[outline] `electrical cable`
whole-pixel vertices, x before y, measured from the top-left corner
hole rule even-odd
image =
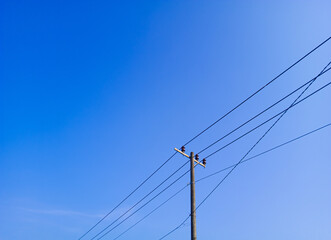
[[[325,67],[322,72],[314,78],[304,84],[286,96],[258,114],[240,126],[212,144],[210,145],[206,148],[199,152],[200,153],[218,142],[222,139],[229,135],[243,126],[271,108],[291,95],[296,92],[303,87],[309,84],[307,88],[319,77],[330,70],[331,68],[325,70]],[[266,121],[251,130],[239,137],[233,141],[214,152],[207,156],[206,159],[215,154],[221,150],[237,141],[248,134],[265,124],[288,110],[288,109],[293,107],[299,103],[306,99],[312,95],[308,95],[308,96],[292,106],[292,104],[289,108],[284,110]],[[123,216],[129,211],[133,208],[145,198],[144,198],[136,204],[125,213],[122,215],[111,224],[109,225],[95,236],[90,240],[94,239],[107,229]],[[164,181],[156,188],[153,191],[157,189],[160,185],[161,185],[166,181]],[[168,179],[171,177],[167,178]]]
[[[104,237],[120,225],[125,221],[128,219],[144,207],[152,201],[166,190],[169,188],[178,181],[182,178],[188,173],[191,171],[189,170],[188,170],[180,176],[174,181],[161,191],[147,202],[131,214],[124,219],[119,223],[111,229],[109,230],[96,240],[102,239]],[[91,240],[96,238],[100,233],[91,239]],[[109,227],[108,225],[107,229]],[[104,231],[103,229],[102,233]]]
[[[295,90],[291,93],[289,94],[293,94],[295,92],[308,84],[310,85],[300,94],[300,95],[292,105],[291,103],[291,106],[279,113],[270,119],[266,121],[268,121],[268,122],[281,114],[285,114],[288,110],[314,94],[323,89],[330,84],[331,84],[331,82],[328,84],[327,84],[306,97],[300,101],[298,103],[297,100],[304,94],[302,93],[306,92],[313,82],[319,77],[323,74],[330,70],[331,68],[325,70],[326,66],[322,71],[321,73],[311,80],[304,84],[302,86]],[[331,62],[327,65],[328,66],[329,66]],[[285,98],[288,96],[289,96],[288,94]],[[267,108],[270,109],[271,107]],[[265,112],[266,110],[262,111]],[[186,171],[185,175],[187,173]],[[272,105],[273,106],[276,104]],[[259,115],[262,113],[258,114]],[[267,122],[263,123],[264,124]],[[258,125],[261,126],[263,125]],[[209,157],[212,155],[208,156]],[[185,220],[183,223],[184,224]],[[249,132],[251,132],[250,130]],[[245,135],[247,135],[246,133]]]
[[[119,238],[127,232],[133,228],[138,224],[141,222],[153,213],[164,205],[168,202],[173,198],[176,196],[189,186],[191,184],[188,184],[186,185],[178,191],[175,193],[165,201],[155,208],[141,219],[129,228],[123,232],[115,238],[112,240],[115,240]]]
[[[327,128],[327,127],[331,126],[331,123],[324,125],[323,126],[308,132],[292,139],[283,143],[273,147],[267,150],[253,156],[242,161],[241,164],[248,161],[252,160],[265,154],[284,146],[294,142],[323,129]],[[119,238],[134,227],[160,208],[169,201],[176,196],[191,184],[187,184],[182,188],[165,201],[158,206],[129,228],[120,234],[120,235],[113,239],[114,240],[118,239]],[[214,176],[231,168],[235,166],[235,164],[232,165],[227,167],[201,178],[195,181],[195,183],[197,183],[204,180]]]
[[[262,140],[271,130],[282,118],[287,112],[288,110],[294,106],[301,97],[310,87],[315,81],[325,70],[331,63],[330,61],[323,69],[320,73],[320,74],[316,76],[315,80],[308,85],[293,102],[287,109],[283,111],[283,112],[279,117],[268,129],[258,140],[248,151],[231,169],[222,179],[212,190],[201,202],[195,209],[194,211],[197,211],[204,203],[216,190],[227,178],[247,156]],[[174,229],[169,232],[161,238],[160,239],[160,240],[171,234],[171,233],[175,231],[183,225],[191,215],[189,215],[183,222]],[[325,86],[319,89],[322,89],[331,84],[331,82],[327,83],[329,84],[323,85]]]
[[[270,152],[286,145],[296,141],[307,136],[323,129],[327,127],[331,126],[331,123],[330,123],[311,131],[299,136],[295,138],[278,145],[271,148],[267,150],[253,156],[242,161],[241,164],[248,161],[252,160],[260,156]],[[199,182],[216,175],[229,169],[235,166],[237,164],[234,164],[232,165],[217,171],[213,173],[199,179],[195,181],[195,183]]]
[[[122,204],[131,196],[141,187],[154,175],[167,163],[175,156],[177,152],[176,152],[170,156],[167,160],[150,175],[128,195],[118,204],[110,211],[103,217],[94,225],[86,232],[78,239],[80,240],[84,237],[90,232],[97,226],[113,212]]]
[[[325,70],[331,63],[330,61],[323,69],[320,73],[320,74],[316,76],[315,80],[309,84],[293,102],[290,106],[290,107],[285,110],[279,117],[258,140],[238,162],[222,179],[213,189],[201,202],[196,208],[195,211],[201,207],[201,206],[225,180],[237,167],[238,165],[242,163],[242,162],[247,156],[262,140],[272,129],[283,117],[287,112],[301,97],[311,86],[316,80]]]
[[[229,143],[218,149],[207,156],[204,158],[206,159],[217,153],[222,150],[239,140],[245,136],[259,128],[269,122],[273,119],[282,114],[291,108],[295,107],[296,106],[307,99],[315,94],[320,91],[327,87],[331,84],[331,82],[330,82],[326,84],[312,93],[308,95],[294,104],[282,111],[270,118],[265,121],[247,132],[237,138]],[[331,68],[328,68],[325,72],[330,70]]]
[[[312,82],[316,78],[313,78],[302,85],[276,102],[253,117],[248,120],[233,130],[223,136],[215,141],[211,144],[199,151],[198,154],[200,154],[216,144],[217,143],[230,135],[244,126],[261,115],[269,110],[292,95],[304,87]],[[328,70],[323,72],[321,75],[325,74],[326,72],[330,70],[329,68]]]
[[[321,130],[327,127],[331,126],[331,123],[330,123],[323,126],[304,134],[300,136],[290,140],[286,142],[269,149],[253,156],[247,159],[243,160],[240,164],[251,160],[267,153],[277,149],[281,147],[291,143],[309,135],[316,132]],[[235,164],[228,167],[222,169],[204,177],[195,181],[195,183],[199,182],[218,174],[229,169],[234,167],[237,164]],[[171,231],[169,232],[161,238],[160,239],[160,240],[163,239],[169,235],[173,232],[180,228],[181,226],[185,224],[185,222],[189,219],[190,215],[183,221],[183,222]]]
[[[225,114],[210,125],[206,128],[200,132],[183,145],[185,146],[188,145],[190,143],[205,132],[216,124],[242,105],[254,96],[261,91],[266,87],[276,80],[288,71],[307,57],[312,53],[331,39],[331,37],[329,37],[313,49],[298,60],[282,72],[275,77],[270,81],[262,87],[256,91],[240,103]]]
[[[184,146],[188,145],[190,143],[198,137],[209,129],[227,116],[246,102],[273,82],[288,71],[307,57],[327,42],[331,39],[331,37],[329,37],[314,48],[282,72],[266,84],[251,95],[235,107],[213,123],[206,128],[191,139],[182,146]],[[172,155],[163,163],[137,187],[109,212],[103,217],[94,225],[79,238],[78,240],[80,240],[84,237],[89,233],[103,221],[121,205],[131,196],[139,189],[153,176],[167,163],[176,155],[176,152]]]
[[[125,215],[140,203],[155,191],[168,180],[180,170],[190,161],[186,161],[182,166],[175,171],[169,176],[164,180],[157,186],[142,198],[135,204],[126,211],[111,223],[101,231],[92,238],[90,239],[92,240],[96,238],[110,227],[114,224]],[[166,189],[176,182],[175,180],[171,185],[166,188]],[[160,195],[165,189],[158,194],[156,196]],[[144,204],[143,206],[147,205],[148,204]],[[187,172],[183,174],[185,175]],[[147,202],[149,203],[151,200]],[[179,180],[178,178],[177,182]],[[153,199],[156,197],[152,198]],[[117,224],[116,227],[118,226]]]

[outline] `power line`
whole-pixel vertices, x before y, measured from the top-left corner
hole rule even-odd
[[[111,223],[97,234],[92,238],[90,239],[92,240],[96,238],[100,235],[110,227],[114,224],[125,215],[129,212],[140,203],[155,191],[161,186],[174,175],[185,166],[188,162],[187,160],[182,166],[175,171],[152,190],[142,198],[139,201],[126,211],[120,216]],[[175,181],[171,184],[169,186],[154,197],[151,199],[153,199],[159,195],[173,184],[180,179],[179,177],[179,179]],[[151,200],[148,201],[148,202],[138,209],[139,210],[150,202]],[[100,239],[108,233],[111,231],[108,231],[107,233],[103,235]],[[112,230],[118,226],[119,224],[115,226],[115,227],[110,230]],[[183,177],[187,172],[182,175]],[[123,221],[119,223],[121,224]],[[136,213],[137,211],[133,212]],[[129,215],[132,216],[133,214]],[[126,217],[125,220],[127,219]]]
[[[237,138],[229,143],[218,149],[207,156],[205,157],[206,159],[217,153],[222,150],[239,140],[245,136],[259,128],[269,122],[273,119],[279,116],[291,108],[295,107],[296,106],[310,97],[318,92],[322,90],[331,84],[331,82],[330,82],[326,84],[312,93],[308,95],[302,99],[298,101],[294,104],[282,111],[270,118],[265,121],[247,132]],[[331,68],[328,68],[325,72],[330,70]]]
[[[314,133],[321,130],[331,126],[331,123],[330,123],[323,126],[308,132],[290,140],[278,145],[260,153],[253,156],[242,161],[241,164],[248,161],[252,160],[260,156],[270,152],[286,145],[296,141]],[[133,228],[152,214],[172,199],[189,186],[189,184],[185,185],[185,186],[175,193],[165,201],[159,205],[146,215],[137,222],[130,227],[115,238],[112,240],[115,240],[119,238],[127,232]],[[235,166],[235,164],[224,168],[206,176],[195,181],[196,183],[216,175],[229,169]]]
[[[248,151],[231,169],[222,179],[212,190],[201,202],[195,209],[195,211],[201,207],[201,206],[216,190],[225,180],[237,167],[247,156],[262,140],[271,130],[281,119],[287,112],[288,110],[294,106],[301,97],[310,87],[315,81],[325,70],[331,63],[330,61],[323,69],[320,73],[320,74],[316,76],[315,80],[310,83],[300,94],[286,110],[284,110],[277,120],[271,125],[268,129],[258,140]],[[159,240],[163,239],[181,227],[187,220],[190,216],[190,214],[182,223],[162,237]],[[329,83],[323,86],[320,90],[327,86],[331,84],[331,82],[329,82]]]
[[[150,212],[129,228],[120,234],[120,235],[113,239],[114,240],[118,239],[119,238],[127,232],[133,228],[138,224],[148,217],[153,213],[164,205],[180,193],[190,185],[188,184],[186,185],[178,191],[175,193],[165,201],[155,208]]]
[[[299,136],[295,138],[278,145],[260,153],[253,156],[242,161],[241,164],[248,161],[252,160],[260,156],[270,152],[286,145],[296,141],[307,136],[323,129],[327,127],[331,126],[331,123],[330,123],[311,131]],[[213,173],[199,179],[195,181],[196,183],[204,180],[211,177],[216,175],[229,169],[230,169],[236,165],[237,164],[234,164],[232,165],[217,171]]]
[[[289,107],[280,113],[268,120],[269,121],[279,115],[282,114],[272,125],[262,136],[250,149],[238,163],[234,165],[231,169],[225,176],[216,186],[203,200],[196,208],[195,211],[209,198],[212,194],[224,181],[234,170],[238,165],[242,163],[242,162],[246,157],[258,144],[270,131],[278,122],[285,114],[288,110],[301,102],[306,99],[320,91],[331,84],[331,82],[323,86],[312,93],[301,100],[297,102],[297,101],[308,89],[312,84],[324,71],[328,71],[330,68],[326,70],[326,69],[330,64],[331,62],[325,66],[323,69],[320,74],[316,76],[316,77],[304,90],[295,100]],[[178,229],[190,218],[190,214],[187,218],[176,227],[159,239],[160,240],[164,239],[165,238]],[[209,157],[219,151],[218,149],[217,151],[208,156]],[[250,132],[253,130],[249,131]]]
[[[170,156],[167,160],[150,175],[128,195],[118,204],[109,212],[94,225],[78,239],[80,240],[84,237],[90,232],[97,226],[113,212],[122,204],[131,196],[141,187],[154,175],[167,163],[178,153],[176,152]]]
[[[316,80],[325,70],[331,63],[330,61],[323,69],[315,79],[314,81],[309,84],[293,102],[290,106],[290,107],[285,110],[279,117],[258,140],[248,151],[238,162],[222,179],[214,188],[202,201],[197,207],[196,210],[202,205],[225,180],[238,166],[238,165],[242,163],[242,162],[247,156],[262,140],[272,129],[283,117],[287,112],[301,97],[311,86]]]
[[[136,213],[148,204],[165,191],[182,178],[189,172],[191,171],[189,170],[188,170],[180,176],[174,181],[161,191],[147,202],[131,214],[124,219],[119,223],[112,228],[106,232],[100,237],[96,240],[102,239],[104,237],[120,225]],[[91,240],[96,238],[97,236],[101,234],[101,232],[91,239]],[[104,229],[102,232],[103,232],[106,230]],[[107,229],[109,227],[108,225]]]
[[[331,63],[330,61],[316,77],[309,81],[301,87],[298,89],[300,89],[304,86],[308,85],[302,92],[289,107],[256,127],[246,133],[218,150],[214,152],[206,157],[204,158],[207,158],[211,156],[238,140],[244,136],[245,136],[256,129],[280,115],[281,115],[276,121],[259,140],[249,151],[244,157],[244,159],[266,135],[275,125],[284,115],[289,109],[295,106],[310,97],[331,84],[331,82],[330,82],[299,101],[298,100],[309,88],[315,81],[316,79],[331,69],[331,68],[326,69]],[[174,229],[163,236],[160,240],[163,239],[178,229],[188,220],[190,216],[188,216],[183,222]],[[216,188],[204,199],[202,203],[200,203],[196,209],[198,209],[204,201],[206,201],[209,196],[215,191],[218,186],[216,186]],[[236,168],[238,164],[235,164],[229,173],[224,179],[223,182],[231,172]],[[266,111],[265,109],[264,111],[259,114],[251,119],[249,121],[253,120],[255,118],[259,115]],[[266,109],[268,110],[275,105],[273,105],[270,107]],[[243,124],[245,125],[247,122]],[[229,133],[231,134],[233,131]],[[239,128],[242,127],[241,125]]]
[[[233,130],[223,136],[215,141],[211,144],[206,147],[197,153],[200,154],[216,144],[217,143],[230,135],[244,126],[261,115],[269,110],[292,95],[304,87],[312,82],[316,78],[313,78],[302,85],[293,91],[276,102],[253,117],[248,120]],[[325,74],[329,69],[328,70],[323,72],[321,75]]]
[[[161,240],[165,238],[177,230],[184,225],[186,221],[190,218],[190,215],[183,220],[185,221],[183,221],[176,227],[170,231],[166,234],[164,235],[160,238],[158,239]]]
[[[224,115],[202,131],[187,142],[183,145],[185,146],[187,145],[198,137],[209,129],[227,116],[246,102],[270,84],[288,71],[315,51],[331,39],[331,37],[329,37],[309,52],[306,54],[277,76],[251,95],[239,104]],[[105,219],[112,213],[130,197],[139,189],[153,176],[167,163],[176,155],[176,152],[172,155],[163,163],[137,187],[109,212],[94,225],[79,238],[78,240],[80,240],[84,237],[96,227]]]
[[[269,122],[272,118],[273,119],[281,114],[283,114],[283,115],[291,108],[308,98],[315,94],[319,91],[323,89],[327,86],[331,84],[331,82],[325,85],[314,92],[298,102],[296,102],[308,89],[315,80],[323,74],[330,70],[331,68],[325,70],[326,67],[329,66],[330,62],[323,70],[321,73],[311,80],[304,84],[293,92],[290,94],[292,94],[295,92],[308,84],[309,84],[307,87],[294,102],[291,106],[286,109],[273,117],[269,120],[268,120]],[[188,218],[178,227],[178,228],[182,226],[186,221]],[[180,178],[184,176],[183,174]],[[153,213],[156,209],[152,211]],[[235,165],[231,166],[234,167]],[[186,171],[185,175],[187,173]],[[157,210],[159,208],[158,206]],[[131,226],[130,230],[132,228]],[[260,124],[259,126],[261,126]],[[161,205],[163,205],[162,203]]]
[[[210,125],[192,138],[187,142],[183,145],[185,146],[187,145],[205,132],[216,124],[242,105],[254,96],[261,91],[266,87],[276,80],[288,71],[307,57],[312,53],[331,39],[331,37],[328,37],[328,38],[317,46],[290,66],[262,87],[248,97],[240,103],[225,114]]]

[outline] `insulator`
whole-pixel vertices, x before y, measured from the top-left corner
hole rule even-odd
[[[206,165],[206,159],[203,159],[202,161],[203,165]]]
[[[199,155],[197,153],[195,156],[196,161],[197,160],[199,160]]]
[[[185,146],[182,146],[181,149],[182,152],[185,152]]]

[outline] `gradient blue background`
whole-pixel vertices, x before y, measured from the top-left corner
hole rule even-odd
[[[2,0],[0,4],[0,240],[27,239],[76,239],[115,205],[173,153],[173,148],[181,145],[329,36],[331,27],[331,2],[326,0],[261,1],[39,1]],[[330,128],[254,160],[237,169],[199,210],[197,216],[199,239],[270,239],[331,240],[331,167]],[[330,59],[331,41],[243,107],[188,146],[187,151],[197,151],[317,74]],[[320,126],[331,122],[331,89],[326,89],[288,113],[252,153],[254,154]],[[189,213],[189,194],[187,190],[127,234],[121,239],[157,239],[181,222]],[[199,178],[238,161],[241,157],[269,126],[265,127],[209,159],[207,169],[198,168],[195,175]],[[186,160],[177,155],[162,171],[116,211],[104,224],[115,218]],[[105,239],[111,239],[189,181],[188,176]],[[198,204],[221,178],[224,173],[196,185]],[[189,223],[168,239],[189,239]],[[288,105],[288,101],[241,131],[243,132]],[[330,74],[326,74],[313,86],[311,91],[330,81]],[[233,136],[222,143],[229,142]]]

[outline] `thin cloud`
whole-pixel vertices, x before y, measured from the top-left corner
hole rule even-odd
[[[67,210],[51,209],[35,209],[26,208],[22,209],[28,212],[46,215],[59,216],[65,216],[76,217],[74,216],[83,217],[96,218],[100,218],[104,215],[100,214],[90,214],[82,212],[76,211]]]

